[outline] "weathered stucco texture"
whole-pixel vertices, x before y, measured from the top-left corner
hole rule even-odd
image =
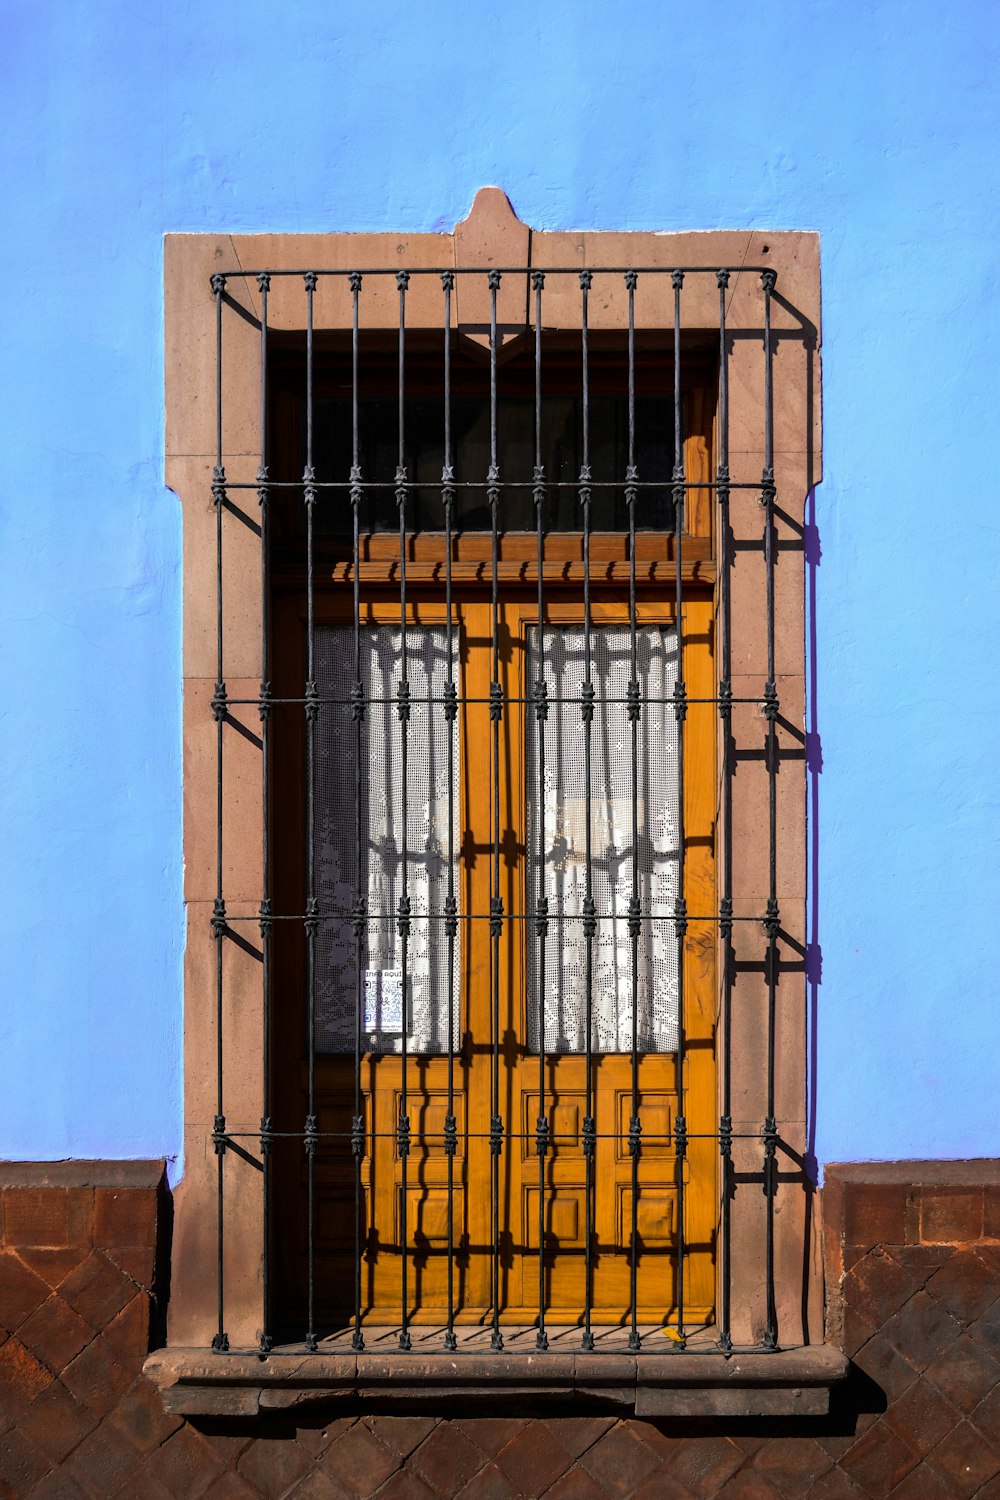
[[[624,10],[587,0],[411,4],[382,0],[357,8],[180,0],[166,8],[73,0],[54,8],[10,0],[3,6],[4,398],[0,406],[0,633],[5,641],[0,821],[3,827],[5,1111],[0,1151],[12,1157],[181,1155],[181,507],[164,485],[163,233],[451,229],[481,183],[500,183],[524,222],[550,230],[809,230],[821,233],[825,331],[825,475],[807,514],[807,599],[814,643],[809,698],[809,977],[814,1056],[810,1149],[817,1160],[986,1154],[994,1149],[994,1105],[980,1070],[995,1011],[996,863],[987,832],[997,807],[995,716],[987,684],[999,648],[992,448],[997,200],[994,192],[998,15],[995,7],[868,0],[700,8],[645,0]]]
[[[587,1405],[539,1414],[538,1405],[387,1410],[343,1400],[246,1419],[186,1419],[165,1410],[159,1394],[141,1372],[146,1349],[161,1338],[170,1219],[160,1163],[94,1163],[5,1169],[0,1200],[5,1225],[0,1257],[0,1493],[24,1500],[201,1500],[559,1500],[929,1500],[991,1500],[1000,1474],[1000,1180],[995,1162],[908,1163],[892,1168],[832,1168],[824,1191],[833,1329],[855,1360],[851,1376],[835,1390],[831,1413],[822,1417],[637,1420]]]

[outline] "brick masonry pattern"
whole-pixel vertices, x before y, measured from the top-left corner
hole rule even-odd
[[[1000,1500],[1000,1188],[993,1185],[846,1181],[833,1178],[825,1192],[830,1325],[855,1364],[829,1418],[808,1421],[650,1422],[606,1415],[412,1415],[325,1412],[237,1425],[186,1421],[164,1413],[157,1394],[141,1374],[142,1360],[161,1326],[156,1228],[167,1220],[163,1191],[152,1187],[8,1186],[2,1191],[3,1247],[0,1253],[0,1497],[22,1500],[201,1500],[452,1500],[704,1500],[717,1496],[732,1500],[864,1500]]]

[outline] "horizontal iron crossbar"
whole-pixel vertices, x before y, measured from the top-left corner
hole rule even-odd
[[[435,482],[427,480],[378,481],[366,480],[313,480],[309,483],[313,491],[333,490],[352,492],[360,487],[361,491],[382,490],[394,493],[421,491],[439,487]],[[456,490],[471,490],[489,494],[493,489],[502,492],[506,489],[560,489],[579,490],[579,481],[546,480],[533,478],[484,481],[449,481],[449,488]],[[760,493],[760,483],[730,481],[722,485],[716,480],[693,480],[675,484],[673,480],[627,481],[627,488],[634,491],[677,489],[688,491],[745,490]],[[226,490],[248,490],[256,492],[282,490],[303,491],[302,480],[267,480],[227,482]],[[593,490],[605,489],[626,490],[625,479],[604,481],[592,479],[588,486]]]
[[[703,915],[677,912],[658,914],[625,911],[609,912],[602,911],[566,913],[549,907],[548,920],[566,922],[587,920],[627,922],[632,918],[640,921],[701,923],[718,922],[741,922],[765,926],[773,920],[772,914],[766,913],[747,916],[722,913]],[[296,914],[281,914],[267,911],[264,921],[317,922],[333,921],[396,922],[401,914],[397,910],[373,913],[367,910],[362,917],[352,907],[334,911],[312,911]],[[476,913],[450,912],[420,912],[411,909],[407,914],[408,921],[496,921],[496,911]],[[221,919],[212,917],[213,930],[220,932],[232,922],[260,922],[259,913],[238,915],[227,912]],[[537,912],[515,912],[503,911],[502,921],[538,921]]]
[[[271,1141],[280,1139],[357,1141],[359,1131],[283,1131],[279,1130],[235,1131],[227,1129],[221,1133],[227,1140],[246,1139]],[[686,1132],[685,1140],[761,1140],[762,1131],[748,1132],[727,1131],[723,1132]],[[452,1137],[446,1131],[432,1132],[422,1131],[411,1127],[407,1137],[411,1146],[416,1141],[447,1143]],[[587,1131],[587,1139],[617,1141],[627,1145],[631,1138],[627,1130],[620,1132]],[[673,1132],[657,1134],[643,1130],[641,1139],[643,1145],[673,1143],[675,1139]],[[582,1132],[576,1135],[560,1135],[546,1132],[545,1137],[546,1148],[561,1143],[579,1143],[583,1138]],[[537,1130],[519,1132],[505,1130],[505,1142],[524,1141],[537,1142]],[[364,1140],[384,1139],[398,1141],[398,1130],[388,1131],[363,1130],[360,1134]],[[458,1140],[492,1140],[492,1133],[485,1131],[458,1131]],[[778,1137],[775,1146],[794,1157],[793,1149]]]
[[[267,277],[298,278],[327,276],[350,281],[352,277],[388,277],[398,282],[399,276],[478,276],[484,280],[497,275],[586,276],[640,276],[710,275],[717,278],[720,272],[730,275],[774,274],[771,267],[738,265],[724,266],[687,265],[669,266],[610,267],[594,265],[588,268],[519,265],[503,267],[437,267],[411,266],[407,268],[363,267],[347,270],[340,268],[264,269],[256,270],[235,268],[212,274],[234,279]]]

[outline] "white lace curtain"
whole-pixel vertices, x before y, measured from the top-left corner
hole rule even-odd
[[[544,728],[545,766],[543,799],[544,867],[540,872],[538,856],[538,727],[533,713],[529,716],[527,754],[529,887],[531,911],[539,894],[548,898],[550,921],[545,947],[544,1030],[546,1052],[580,1052],[586,1049],[586,941],[581,918],[586,888],[585,841],[587,812],[581,691],[587,677],[583,628],[546,627],[543,640],[543,674],[549,697],[570,700],[551,705]],[[632,958],[626,911],[632,894],[632,808],[631,729],[625,699],[631,674],[630,633],[627,624],[593,628],[590,679],[597,699],[591,731],[591,886],[598,918],[593,952],[592,1047],[595,1052],[629,1053],[632,1043]],[[678,788],[677,729],[673,706],[661,700],[642,703],[638,732],[638,784],[635,789],[638,826],[638,891],[643,917],[638,947],[638,1050],[669,1053],[677,1047],[677,957],[673,923],[661,919],[673,913],[678,871]],[[677,674],[676,633],[662,626],[641,626],[637,638],[638,681],[643,699],[664,700],[672,694]],[[536,1052],[542,1025],[537,981],[539,943],[531,923],[528,955],[529,1045]],[[538,678],[538,629],[529,638],[528,682]],[[623,700],[602,705],[602,697]]]
[[[364,889],[370,913],[384,915],[368,923],[362,961],[363,1051],[400,1052],[404,1011],[401,940],[395,918],[403,887],[403,819],[407,835],[407,887],[412,916],[408,943],[406,1013],[408,1051],[437,1054],[448,1050],[448,947],[441,920],[426,920],[427,913],[443,914],[448,887],[448,741],[455,755],[455,844],[459,843],[458,724],[446,721],[440,700],[432,708],[420,699],[442,699],[448,676],[445,628],[412,626],[407,628],[407,675],[412,700],[407,738],[407,802],[402,800],[402,729],[395,696],[403,673],[401,628],[382,626],[361,632],[361,680],[368,703],[362,727],[361,847]],[[355,898],[357,847],[355,792],[356,728],[349,705],[324,707],[316,740],[316,888],[320,911],[350,911]],[[342,920],[320,923],[317,940],[316,1045],[322,1051],[341,1052],[354,1050],[357,997],[356,944],[349,915]],[[354,628],[319,627],[315,636],[316,676],[320,695],[348,699],[354,680]],[[458,1045],[460,941],[456,939],[453,1034]]]
[[[408,1051],[433,1054],[448,1050],[448,949],[442,920],[448,886],[448,744],[455,764],[455,846],[461,847],[458,725],[420,699],[442,699],[448,675],[445,629],[413,626],[407,630],[407,674],[411,692],[407,807],[401,801],[402,736],[395,698],[402,672],[400,628],[378,627],[361,633],[361,678],[368,704],[362,727],[361,858],[370,918],[363,950],[361,994],[363,1051],[399,1052],[405,1023]],[[544,868],[537,861],[538,775],[537,721],[528,705],[526,720],[527,911],[543,893],[550,905],[544,1000],[546,1052],[582,1052],[586,1046],[585,938],[584,931],[586,793],[580,694],[586,676],[582,628],[546,627],[543,668],[551,705],[545,729]],[[594,948],[592,1045],[596,1052],[630,1052],[632,1027],[632,972],[627,910],[632,891],[632,815],[631,732],[625,699],[631,669],[628,626],[594,627],[591,678],[597,700],[592,729],[591,802],[592,887],[598,918]],[[643,919],[639,943],[637,1031],[640,1051],[671,1052],[677,1045],[677,967],[672,913],[677,881],[677,732],[670,702],[644,700],[640,720],[637,788],[639,893]],[[354,930],[349,915],[356,889],[355,725],[347,702],[323,707],[317,732],[315,882],[320,911],[346,914],[320,924],[317,940],[316,1045],[322,1052],[353,1052],[358,989]],[[669,700],[676,676],[676,635],[664,626],[642,626],[638,633],[638,677],[643,699]],[[316,677],[321,696],[348,700],[354,676],[352,627],[319,627],[316,632]],[[528,1045],[537,1051],[541,1029],[538,987],[538,939],[529,920],[518,924],[526,942]],[[408,890],[412,913],[404,1006],[401,943],[394,914],[403,891],[402,829],[406,817]],[[460,937],[455,944],[453,1041],[459,1041]],[[538,631],[532,631],[525,680],[530,686],[538,676]]]

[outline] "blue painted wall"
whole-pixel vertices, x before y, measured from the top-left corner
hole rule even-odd
[[[3,764],[0,769],[2,1154],[14,1157],[175,1155],[181,1142],[180,507],[162,483],[162,235],[165,231],[450,228],[482,182],[504,185],[522,219],[544,228],[808,228],[822,231],[825,319],[826,478],[815,499],[816,567],[818,828],[817,1153],[819,1160],[998,1153],[992,1071],[997,1009],[997,742],[993,671],[999,659],[995,407],[998,212],[995,188],[999,10],[987,0],[764,0],[760,5],[643,0],[619,8],[586,0],[335,4],[102,0],[4,0],[0,8],[4,174],[0,284],[4,395],[0,407],[0,619]]]

